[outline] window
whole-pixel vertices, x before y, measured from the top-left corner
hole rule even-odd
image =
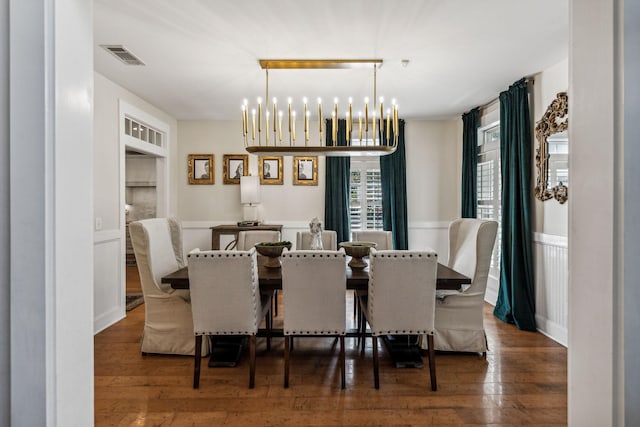
[[[380,168],[378,157],[364,159],[356,158],[351,158],[350,195],[350,227],[352,231],[365,230],[383,230],[382,198]]]
[[[500,160],[500,127],[499,123],[495,123],[479,130],[478,147],[477,172],[477,217],[480,219],[490,219],[498,221],[498,230],[491,261],[490,274],[497,277],[500,267],[501,221],[501,183]]]
[[[145,142],[158,146],[162,146],[162,139],[163,135],[160,131],[142,124],[135,120],[125,116],[125,134],[133,137]]]

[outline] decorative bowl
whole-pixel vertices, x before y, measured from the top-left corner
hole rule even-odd
[[[264,265],[269,268],[281,268],[280,257],[285,247],[290,250],[292,246],[291,242],[287,241],[281,241],[279,242],[262,242],[255,244],[256,251],[261,255],[267,257],[267,259]]]
[[[344,249],[346,254],[352,258],[348,265],[353,269],[364,269],[367,265],[362,258],[369,255],[370,248],[376,248],[376,243],[374,242],[356,241],[358,242],[342,242],[338,245]]]

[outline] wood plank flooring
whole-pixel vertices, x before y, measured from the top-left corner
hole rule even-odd
[[[491,305],[485,306],[485,322],[490,348],[486,359],[476,354],[436,353],[438,392],[430,391],[428,369],[395,369],[381,344],[380,389],[374,390],[370,339],[364,356],[360,356],[355,339],[346,339],[347,389],[341,391],[337,347],[332,339],[297,339],[291,362],[290,389],[283,389],[283,339],[273,339],[271,352],[266,352],[264,339],[257,339],[256,389],[248,389],[248,354],[236,368],[208,368],[204,358],[199,390],[192,389],[193,358],[184,356],[141,355],[139,343],[144,322],[144,304],[127,314],[126,318],[95,336],[95,426],[417,426],[466,425],[567,425],[567,385],[566,348],[538,333],[523,332],[494,318]],[[282,326],[281,310],[275,326]],[[352,307],[350,299],[347,303],[348,312]]]

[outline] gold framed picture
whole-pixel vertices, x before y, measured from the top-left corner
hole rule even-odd
[[[248,175],[248,155],[238,154],[225,154],[223,157],[223,184],[240,184],[240,177]]]
[[[283,185],[283,156],[259,156],[259,169],[260,183],[263,185]]]
[[[318,185],[318,157],[314,156],[306,157],[308,156],[301,157],[295,156],[293,163],[293,172],[294,176],[293,181],[293,185]]]
[[[188,154],[188,180],[189,184],[202,185],[210,185],[214,184],[214,154]]]

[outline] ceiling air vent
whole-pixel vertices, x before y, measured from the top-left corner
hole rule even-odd
[[[145,65],[144,63],[124,47],[121,45],[101,45],[103,48],[127,65]]]

